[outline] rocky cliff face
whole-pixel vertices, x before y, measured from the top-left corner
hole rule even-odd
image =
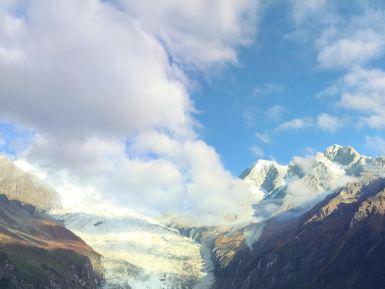
[[[363,181],[352,183],[330,195],[323,201],[319,203],[306,213],[294,218],[282,214],[266,222],[258,240],[251,247],[247,246],[245,235],[239,231],[231,238],[222,236],[217,242],[221,242],[220,249],[225,246],[230,247],[232,251],[231,258],[223,263],[223,255],[216,253],[216,282],[214,288],[227,289],[266,289],[273,288],[277,289],[322,288],[330,289],[349,288],[367,288],[376,289],[385,288],[385,277],[383,270],[385,263],[385,201],[385,180],[381,178],[368,178]],[[249,225],[248,230],[257,225]]]
[[[39,209],[43,210],[56,209],[61,207],[60,195],[52,188],[37,177],[21,170],[10,161],[4,157],[0,155],[0,194],[5,194],[10,199],[18,200],[32,205]]]
[[[7,196],[1,194],[0,199],[0,288],[15,289],[99,289],[104,282],[100,271],[100,255],[87,245],[81,239],[58,223],[34,211],[34,207],[30,205],[24,205],[19,201],[9,200]]]

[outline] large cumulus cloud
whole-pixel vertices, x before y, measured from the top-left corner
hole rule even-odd
[[[80,203],[110,199],[122,205],[157,212],[169,210],[180,212],[186,210],[205,221],[224,217],[225,213],[237,215],[251,199],[251,193],[224,168],[215,150],[200,139],[196,134],[194,114],[195,109],[188,91],[193,86],[189,72],[200,71],[206,74],[228,64],[237,62],[236,47],[252,42],[255,31],[259,4],[255,1],[162,1],[127,1],[71,0],[45,1],[0,1],[0,107],[1,121],[31,130],[34,135],[28,148],[17,155],[21,164],[29,163],[44,170],[47,180],[57,186],[69,207]]]

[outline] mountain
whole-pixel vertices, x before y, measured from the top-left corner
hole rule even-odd
[[[56,210],[53,216],[63,222],[70,229],[103,255],[102,266],[105,274],[106,288],[113,289],[129,288],[134,289],[209,289],[306,288],[310,289],[323,288],[378,288],[382,281],[378,270],[385,264],[372,257],[382,253],[382,228],[372,226],[371,219],[376,218],[375,223],[382,224],[382,205],[385,183],[381,176],[385,175],[385,159],[362,156],[351,147],[332,145],[322,153],[304,157],[295,157],[287,165],[261,160],[244,172],[241,177],[256,193],[254,206],[255,218],[249,223],[240,223],[208,227],[190,227],[176,218],[161,218],[156,220],[134,211],[105,207],[98,210],[86,210],[82,212],[73,212],[65,210]],[[370,243],[363,240],[364,236],[370,236]],[[350,252],[355,259],[348,259]],[[329,266],[334,266],[332,271],[328,271]],[[369,276],[364,280],[362,273]]]
[[[256,199],[254,206],[257,218],[264,219],[271,217],[272,215],[299,207],[298,204],[312,204],[316,201],[320,200],[333,190],[368,174],[379,176],[385,175],[385,158],[372,158],[361,155],[353,148],[348,146],[332,145],[326,149],[323,153],[317,153],[313,156],[301,157],[296,157],[292,159],[288,165],[281,165],[274,161],[270,161],[260,160],[241,175],[242,179],[251,186],[254,191],[263,192],[262,196]],[[300,212],[310,208],[306,205]]]
[[[106,288],[111,289],[131,288],[136,289],[202,289],[207,288],[214,281],[210,273],[211,259],[210,252],[202,245],[187,237],[182,235],[175,229],[166,226],[153,219],[131,210],[121,210],[114,208],[104,208],[100,210],[95,210],[90,213],[80,212],[75,213],[59,210],[54,213],[55,218],[62,220],[66,226],[89,244],[96,250],[103,255],[103,265],[106,282]]]
[[[343,288],[360,289],[367,288],[376,289],[385,288],[385,280],[382,269],[385,264],[385,196],[385,159],[367,157],[360,154],[352,147],[332,145],[323,152],[308,157],[296,157],[287,165],[281,165],[272,161],[259,161],[241,176],[248,184],[263,193],[262,200],[256,200],[254,205],[256,219],[252,223],[226,230],[215,236],[212,248],[215,271],[215,283],[212,289],[267,289],[272,288],[281,289],[332,289]]]
[[[0,192],[4,194],[0,196],[0,288],[43,289],[78,289],[82,288],[127,289],[157,289],[161,288],[174,289],[204,289],[213,283],[211,256],[205,246],[182,234],[174,228],[166,226],[155,220],[132,210],[111,208],[103,206],[91,212],[86,208],[80,212],[71,212],[62,208],[59,195],[40,179],[19,169],[16,165],[4,157],[0,157]]]
[[[37,212],[32,205],[24,204],[16,200],[9,200],[6,195],[0,195],[0,288],[7,289],[93,289],[100,288],[103,282],[100,260],[101,256],[74,234],[59,223]]]
[[[343,188],[338,190],[316,205],[309,211],[298,217],[292,218],[282,214],[267,221],[259,238],[251,247],[247,246],[245,238],[241,236],[237,245],[232,247],[235,252],[229,262],[224,265],[220,263],[222,259],[216,257],[216,282],[213,288],[227,289],[267,289],[271,288],[280,289],[315,288],[336,289],[343,288],[352,289],[365,288],[378,289],[385,288],[385,277],[383,270],[385,263],[385,178],[369,179],[350,184]],[[221,236],[217,242],[223,241],[228,246],[231,238],[227,236],[227,241]]]
[[[276,189],[284,184],[285,179],[287,175],[288,166],[281,165],[274,161],[263,160],[259,160],[255,165],[245,171],[240,177],[247,183],[258,189],[257,192],[260,194],[255,197],[262,199]]]
[[[39,209],[43,210],[56,209],[61,207],[61,202],[59,194],[52,188],[37,177],[23,171],[16,166],[9,160],[3,156],[0,156],[0,193],[5,194],[10,199],[18,200],[32,205]]]
[[[10,197],[0,196],[0,288],[35,289],[39,288],[68,289],[92,288],[121,289],[289,289],[385,288],[383,273],[385,258],[385,159],[363,156],[352,147],[332,145],[323,152],[310,156],[293,158],[286,166],[273,161],[259,160],[240,176],[255,193],[254,203],[250,204],[254,209],[254,218],[247,222],[229,222],[225,225],[195,227],[182,216],[169,215],[156,218],[149,217],[135,211],[104,205],[89,207],[79,212],[61,208],[55,191],[47,187],[38,179],[21,171],[7,160],[0,167],[0,176],[5,180],[4,191]]]
[[[0,288],[9,289],[93,289],[100,288],[104,284],[101,263],[101,255],[96,252],[76,235],[67,229],[60,223],[55,221],[46,214],[48,210],[61,208],[60,196],[56,191],[34,175],[24,172],[3,156],[0,156]]]

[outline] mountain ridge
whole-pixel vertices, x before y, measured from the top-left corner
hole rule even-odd
[[[31,205],[26,205],[16,200],[9,200],[7,196],[0,194],[0,288],[15,289],[99,289],[103,282],[103,277],[101,272],[100,261],[101,256],[97,253],[77,236],[59,223],[32,209]]]
[[[339,279],[330,285],[321,276],[328,276],[327,266],[322,267],[327,274],[301,273],[315,266],[307,256],[320,257],[311,248],[306,246],[306,252],[301,251],[301,242],[313,244],[315,248],[322,247],[330,262],[338,263],[339,250],[333,251],[332,243],[337,249],[346,244],[362,245],[361,235],[355,232],[366,228],[374,242],[368,250],[377,250],[374,245],[380,242],[376,235],[385,233],[385,227],[372,225],[375,218],[381,224],[385,209],[385,182],[381,177],[385,176],[385,159],[362,156],[353,147],[331,145],[322,153],[304,157],[294,157],[286,166],[273,161],[259,160],[241,175],[255,194],[255,201],[249,205],[254,208],[254,217],[248,221],[237,222],[233,220],[217,226],[192,225],[183,218],[172,214],[157,218],[151,218],[135,211],[100,205],[97,209],[85,208],[81,213],[61,208],[49,211],[50,216],[80,237],[102,255],[99,266],[105,277],[105,289],[125,288],[136,289],[151,288],[182,289],[267,289],[271,288],[286,289],[316,289],[315,285],[303,276],[307,274],[323,282],[326,289],[337,289],[334,284],[349,286]],[[35,206],[27,203],[13,200],[11,202],[33,215]],[[317,235],[318,240],[325,243],[323,247],[311,238],[318,233],[317,228],[325,235]],[[304,287],[293,286],[294,279],[304,283]],[[306,267],[300,267],[300,258],[306,258]],[[383,187],[369,190],[377,182],[381,183]],[[339,240],[338,230],[343,233],[343,240]],[[340,262],[345,262],[348,257],[344,255]],[[346,288],[363,289],[355,286]],[[35,194],[32,189],[27,194]],[[257,284],[267,284],[265,288]],[[294,274],[298,268],[299,275]]]
[[[25,172],[19,168],[11,161],[4,156],[0,155],[0,193],[7,195],[8,198],[18,200],[36,207],[37,209],[45,211],[53,209],[57,209],[62,207],[60,195],[51,187],[45,183],[38,177],[29,173]]]
[[[377,289],[384,288],[385,282],[381,268],[385,265],[385,260],[378,256],[383,256],[385,252],[385,244],[382,237],[385,233],[384,199],[385,191],[385,178],[374,178],[360,182],[352,183],[328,196],[309,211],[296,218],[284,218],[277,216],[267,222],[263,232],[251,249],[244,244],[239,246],[230,262],[221,267],[217,262],[216,283],[213,288],[265,289],[274,288],[296,289],[303,288],[368,288]]]
[[[325,151],[303,157],[294,157],[286,166],[273,161],[259,160],[241,175],[243,179],[257,195],[254,205],[257,217],[264,219],[280,212],[286,211],[297,207],[300,203],[304,204],[310,202],[318,200],[324,192],[331,191],[343,186],[350,182],[357,180],[368,174],[379,176],[385,175],[385,158],[380,157],[376,158],[369,157],[359,154],[353,147],[334,144],[325,149]],[[273,171],[280,172],[279,174],[269,173],[265,172]],[[267,186],[264,184],[277,184],[274,186]]]

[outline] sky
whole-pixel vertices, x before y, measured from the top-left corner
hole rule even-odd
[[[226,214],[250,213],[246,207],[254,193],[237,177],[260,157],[286,163],[294,156],[313,154],[334,143],[353,146],[361,153],[374,156],[385,153],[385,5],[378,1],[339,1],[317,0],[302,1],[244,0],[131,1],[123,0],[60,0],[54,1],[0,0],[0,151],[26,169],[37,173],[60,192],[67,207],[105,202],[150,212],[187,212],[207,220],[213,220]]]

